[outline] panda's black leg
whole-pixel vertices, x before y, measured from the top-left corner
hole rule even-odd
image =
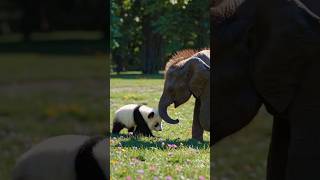
[[[143,135],[143,129],[142,131],[141,127],[137,126],[134,131],[133,133],[135,134],[133,135],[137,135],[135,136],[139,135]]]
[[[122,123],[116,121],[113,123],[113,127],[112,132],[114,134],[119,134],[121,130],[125,127]]]
[[[133,136],[137,137],[141,135],[141,132],[139,130],[135,129],[133,133]]]
[[[130,128],[128,130],[129,133],[133,133],[134,131],[134,127]]]
[[[148,137],[154,137],[154,136],[150,130],[148,131],[143,131],[141,132],[143,136]]]
[[[150,130],[145,134],[150,137],[154,137],[154,136]]]
[[[146,128],[141,128],[140,126],[136,126],[138,127],[135,129],[136,134],[138,134],[142,135],[146,137],[154,137],[150,129]]]
[[[149,132],[145,132],[144,135],[145,136],[150,137],[154,137],[154,136],[150,130]]]
[[[133,131],[134,136],[139,136],[141,135],[147,137],[154,137],[154,136],[151,131],[150,129],[143,127],[137,126],[134,131],[134,133]]]
[[[133,127],[131,128],[129,128],[128,131],[128,135],[129,137],[135,134],[134,133],[135,128]]]

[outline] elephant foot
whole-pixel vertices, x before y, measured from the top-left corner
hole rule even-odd
[[[200,126],[193,126],[192,131],[192,138],[197,140],[199,141],[203,141],[203,135],[204,131],[202,127]]]
[[[197,140],[199,141],[203,141],[203,138],[204,130],[201,126],[199,122],[198,120],[197,122],[197,119],[193,121],[192,132],[192,138]]]
[[[203,142],[203,136],[202,135],[200,136],[192,136],[192,139],[194,139],[198,141]]]

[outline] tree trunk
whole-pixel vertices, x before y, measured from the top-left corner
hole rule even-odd
[[[143,69],[142,70],[144,74],[151,74],[158,73],[159,68],[160,70],[161,61],[163,54],[163,42],[162,37],[160,34],[153,32],[151,24],[151,18],[148,16],[144,16],[143,19],[143,25],[142,29],[143,37],[143,42],[141,54],[142,58],[143,65]]]

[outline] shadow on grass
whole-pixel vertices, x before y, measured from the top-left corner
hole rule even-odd
[[[98,39],[100,40],[44,40],[40,41],[22,42],[0,42],[0,53],[29,53],[31,52],[36,53],[59,54],[67,55],[68,54],[72,55],[75,54],[90,54],[98,52],[105,53],[105,42],[106,41]]]
[[[120,137],[124,139],[119,142],[121,143],[121,147],[135,148],[144,149],[154,148],[163,149],[186,147],[198,149],[204,149],[209,148],[209,143],[208,141],[202,142],[200,142],[194,139],[183,140],[177,139],[161,139],[158,137],[151,137],[146,140],[142,139],[141,138],[127,135],[113,135],[110,137]]]
[[[139,72],[135,73],[131,73],[123,72],[125,73],[116,74],[112,74],[111,73],[110,78],[129,79],[164,79],[164,77],[162,73],[154,74],[147,74],[137,73]]]

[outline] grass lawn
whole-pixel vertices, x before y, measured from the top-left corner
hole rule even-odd
[[[87,135],[105,134],[107,117],[105,109],[106,87],[106,57],[101,55],[83,56],[75,56],[35,54],[0,54],[0,147],[1,151],[0,156],[0,180],[11,180],[11,172],[17,158],[34,144],[39,142],[49,137],[64,134],[89,134]]]
[[[149,180],[154,178],[165,179],[168,175],[175,179],[199,179],[200,175],[206,179],[210,179],[210,153],[208,141],[209,141],[209,133],[205,134],[206,143],[201,143],[191,140],[191,127],[194,102],[193,97],[189,102],[176,109],[170,106],[169,113],[170,115],[181,120],[178,125],[172,125],[163,123],[163,132],[154,132],[155,138],[130,138],[125,136],[115,137],[111,137],[111,154],[110,158],[111,166],[111,179],[117,180],[120,179],[125,179],[129,176],[133,179],[144,179]],[[146,103],[151,107],[157,107],[162,90],[164,81],[161,75],[146,76],[134,74],[132,75],[124,74],[122,75],[112,75],[111,78],[110,118],[113,119],[115,110],[124,105],[132,103]],[[178,148],[170,148],[169,146],[175,144]],[[124,130],[122,134],[128,134]]]
[[[0,54],[0,160],[0,180],[11,180],[11,171],[17,157],[27,150],[34,144],[52,136],[64,134],[84,134],[93,135],[105,133],[106,121],[105,101],[106,93],[106,58],[100,55],[86,56],[46,55],[42,54]],[[142,138],[138,139],[122,137],[111,137],[111,179],[125,179],[128,175],[135,179],[139,177],[148,180],[158,176],[160,180],[170,175],[173,179],[198,179],[202,176],[209,180],[210,152],[207,143],[201,144],[191,140],[191,123],[194,100],[192,99],[177,109],[171,107],[169,111],[170,115],[181,120],[177,126],[164,123],[163,131],[154,133],[158,138]],[[271,129],[271,118],[263,109],[253,122],[243,130],[215,146],[212,154],[214,158],[211,180],[265,180],[265,167]],[[144,76],[131,72],[126,74],[111,76],[110,118],[112,119],[117,108],[130,103],[148,103],[149,106],[156,107],[162,91],[163,79],[161,75]],[[167,144],[175,144],[178,148],[169,148]],[[209,134],[205,134],[205,139],[209,141]]]

